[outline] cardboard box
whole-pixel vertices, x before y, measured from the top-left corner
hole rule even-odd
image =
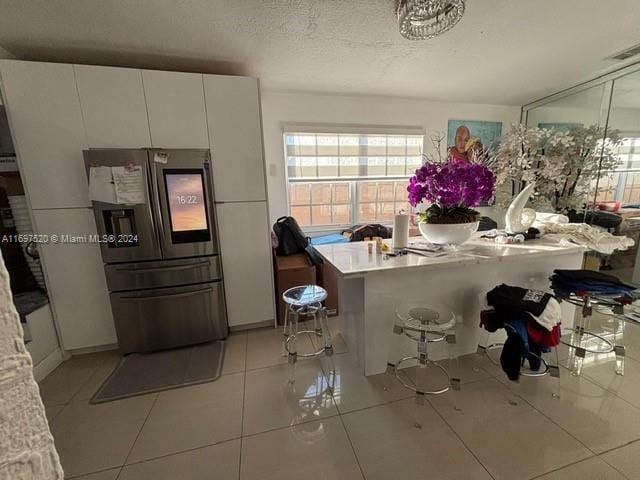
[[[338,274],[332,266],[326,263],[317,266],[317,284],[323,287],[327,292],[328,296],[324,303],[329,311],[329,315],[337,315],[338,313],[339,298],[338,281]]]
[[[282,294],[288,289],[296,286],[316,284],[316,268],[311,262],[307,255],[303,253],[286,256],[275,256],[275,273],[277,316],[279,324],[284,324],[284,317],[286,305],[282,299]]]

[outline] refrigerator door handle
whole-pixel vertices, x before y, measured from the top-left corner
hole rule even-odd
[[[163,266],[143,268],[116,268],[116,271],[126,272],[135,274],[142,273],[151,273],[161,271],[166,271],[187,270],[202,267],[209,266],[212,264],[208,261],[204,261],[182,265],[168,266]]]
[[[150,222],[153,233],[153,244],[156,249],[161,251],[158,235],[156,224],[155,216],[153,210],[152,201],[151,197],[156,195],[154,195],[153,186],[150,190],[148,187],[147,191],[150,192],[149,199],[147,205]],[[153,183],[151,169],[147,169],[149,170],[151,179],[147,178],[147,186],[150,187],[149,183]]]
[[[186,292],[175,293],[169,294],[164,294],[145,296],[121,296],[120,299],[125,300],[131,300],[142,301],[162,299],[184,297],[199,295],[203,293],[208,293],[213,291],[213,288],[210,287]]]
[[[162,245],[162,240],[164,233],[163,212],[159,196],[157,168],[156,164],[150,157],[149,162],[150,162],[151,182],[151,195],[153,198],[154,205],[157,215],[156,241],[160,244],[161,251],[163,250]],[[164,252],[162,252],[163,258],[164,256]],[[153,151],[149,153],[152,155]]]

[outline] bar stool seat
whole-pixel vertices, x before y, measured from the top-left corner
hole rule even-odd
[[[295,381],[295,365],[297,358],[316,357],[321,355],[332,356],[333,350],[327,319],[327,310],[322,302],[328,297],[325,289],[317,285],[304,285],[290,288],[283,293],[282,298],[286,305],[284,324],[284,350],[291,368],[290,382]],[[324,347],[312,352],[298,353],[296,344],[297,335],[306,333],[323,339]],[[313,317],[314,330],[298,330],[299,316]]]
[[[327,293],[325,289],[316,285],[305,285],[303,286],[298,286],[290,288],[283,293],[283,301],[289,305],[298,306],[304,306],[322,302],[327,299]]]

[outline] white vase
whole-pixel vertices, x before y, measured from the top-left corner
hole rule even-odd
[[[507,210],[505,217],[505,231],[510,234],[524,233],[534,223],[536,211],[530,208],[524,208],[528,200],[533,193],[535,185],[534,183],[530,183],[513,199]]]
[[[439,245],[461,245],[470,239],[477,230],[479,225],[478,221],[474,222],[453,224],[434,224],[423,222],[418,223],[420,232],[425,239],[431,243]]]

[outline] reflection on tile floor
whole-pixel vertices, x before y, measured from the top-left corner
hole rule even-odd
[[[113,351],[74,357],[41,382],[42,397],[67,477],[79,480],[252,479],[498,479],[633,479],[640,477],[640,326],[627,326],[624,336],[628,354],[625,377],[616,376],[610,354],[586,359],[581,378],[561,368],[560,399],[552,396],[558,387],[551,378],[523,378],[519,385],[508,382],[499,368],[477,353],[441,363],[462,381],[462,390],[430,397],[420,406],[412,394],[386,374],[364,378],[332,319],[332,332],[337,339],[334,358],[301,360],[297,365],[296,383],[288,384],[288,366],[282,354],[280,330],[264,329],[234,334],[229,338],[222,377],[216,382],[91,406],[87,401],[116,365],[119,358]],[[313,339],[306,335],[299,343],[299,350],[313,348]],[[602,317],[593,323],[603,332],[611,326]]]

